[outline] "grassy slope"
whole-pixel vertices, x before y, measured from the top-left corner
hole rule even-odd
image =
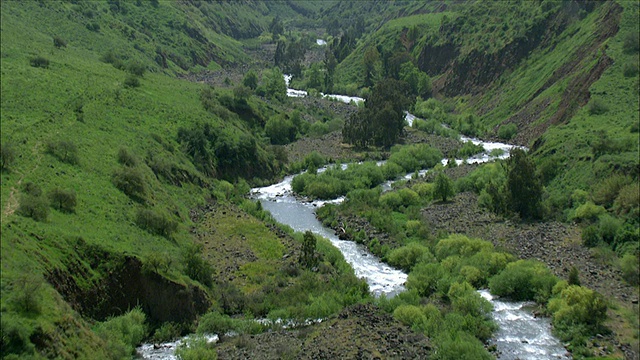
[[[3,356],[38,342],[31,334],[45,334],[51,348],[37,347],[38,352],[63,358],[108,358],[108,343],[90,330],[90,320],[81,318],[43,278],[52,269],[72,270],[69,266],[78,264],[84,273],[72,274],[79,285],[86,290],[99,283],[105,274],[91,268],[76,245],[81,237],[89,246],[98,246],[116,254],[126,254],[144,259],[151,254],[159,253],[172,260],[173,268],[164,275],[180,283],[193,283],[181,271],[181,248],[193,242],[189,210],[205,203],[217,186],[212,182],[214,189],[199,187],[187,181],[175,186],[156,176],[147,164],[150,157],[161,156],[194,177],[202,177],[175,141],[178,128],[204,122],[245,132],[249,131],[245,123],[234,117],[224,121],[203,109],[199,98],[203,85],[180,80],[168,75],[184,71],[172,59],[188,59],[190,49],[198,53],[196,58],[231,63],[245,60],[239,42],[225,35],[206,28],[204,14],[194,7],[163,2],[156,9],[144,1],[142,8],[126,1],[127,14],[112,12],[104,2],[90,2],[73,5],[68,3],[2,2],[2,96],[1,133],[3,144],[11,144],[16,153],[16,160],[2,175],[2,248],[1,300]],[[261,283],[255,276],[274,266],[274,258],[280,259],[283,245],[271,231],[254,218],[225,219],[217,224],[222,228],[254,230],[247,233],[249,251],[257,256],[257,262],[246,264],[241,272],[251,278],[241,288],[249,293]],[[55,187],[74,190],[77,196],[76,211],[70,214],[51,209],[47,221],[37,222],[16,213],[23,185],[31,182],[41,187],[45,195]],[[114,186],[111,180],[113,172],[123,166],[117,163],[118,149],[125,146],[136,156],[147,187],[144,204],[133,201]],[[178,231],[169,238],[150,234],[134,224],[136,212],[142,208],[152,209],[179,223]],[[99,60],[110,49],[126,62],[138,61],[148,69],[137,89],[123,86],[127,73]],[[79,164],[65,164],[46,152],[46,143],[71,140],[78,148]],[[262,4],[254,13],[249,4],[223,3],[220,8],[208,4],[220,17],[233,18],[229,13],[256,16],[270,10]],[[38,305],[38,310],[22,310],[18,300],[25,285],[37,285],[37,291],[29,295]],[[168,22],[179,24],[186,21],[200,29],[207,41],[196,43],[185,31],[167,26]],[[168,55],[168,68],[163,70],[155,60],[157,46]],[[47,69],[31,67],[30,59],[40,55],[51,61]],[[52,39],[56,34],[65,39],[69,44],[60,50],[54,47]],[[84,26],[92,20],[100,24],[100,32],[90,31]],[[263,112],[274,112],[273,107],[249,100]],[[195,69],[205,64],[185,60],[185,64]],[[275,250],[265,246],[263,239],[271,239]],[[82,104],[83,120],[79,121],[76,110]],[[350,270],[343,266],[336,274],[349,274]],[[327,289],[321,288],[315,292],[316,297]],[[265,24],[269,17],[261,18]]]
[[[336,70],[337,86],[346,86],[350,84],[360,84],[363,80],[363,56],[366,50],[371,47],[380,47],[386,52],[391,52],[398,44],[402,31],[416,26],[420,32],[430,32],[439,26],[441,19],[445,16],[451,16],[453,13],[444,12],[439,13],[430,13],[413,15],[390,20],[382,25],[380,29],[363,37],[358,43],[354,51],[341,62]]]

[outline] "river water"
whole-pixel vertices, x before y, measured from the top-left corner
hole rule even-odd
[[[315,215],[315,209],[327,203],[342,203],[344,197],[328,201],[307,201],[296,197],[291,191],[291,183],[295,175],[285,177],[280,183],[251,190],[251,196],[261,202],[264,209],[268,210],[277,221],[287,225],[300,232],[309,231],[326,238],[343,253],[345,259],[353,268],[356,275],[366,280],[372,293],[376,296],[382,295],[393,296],[404,290],[404,284],[408,275],[384,263],[373,255],[363,246],[350,241],[340,240],[331,229],[325,228]],[[558,339],[551,334],[551,325],[548,318],[538,318],[533,315],[531,303],[502,301],[493,297],[488,291],[482,289],[479,293],[493,304],[493,316],[499,327],[494,339],[500,359],[511,360],[536,360],[567,359],[571,358]],[[462,137],[462,141],[470,141],[485,148],[485,152],[463,161],[470,163],[481,163],[507,157],[514,146],[506,144],[487,142],[472,138]],[[138,354],[142,359],[165,360],[175,360],[175,347],[181,342],[178,341],[158,345],[144,344],[138,348]],[[306,96],[306,92],[288,88],[288,95],[294,97]],[[352,98],[340,95],[339,100],[347,103],[361,101],[361,98]],[[416,117],[406,112],[406,120],[410,125]],[[498,157],[489,154],[497,148],[503,151]],[[391,181],[381,185],[386,190],[391,189]],[[412,172],[397,180],[411,178]],[[419,175],[424,175],[429,169],[419,170]],[[287,75],[285,79],[288,85],[291,77]],[[450,160],[443,159],[443,164]],[[460,164],[463,159],[456,159]],[[215,335],[210,340],[218,339]]]

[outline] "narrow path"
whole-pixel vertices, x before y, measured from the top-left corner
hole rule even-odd
[[[39,166],[42,156],[41,152],[37,150],[40,147],[41,143],[37,142],[32,149],[32,156],[36,159],[35,166],[29,171],[27,173],[17,172],[20,176],[18,180],[15,185],[11,187],[11,190],[5,206],[2,213],[2,224],[6,221],[8,217],[15,213],[19,205],[16,193],[22,182],[25,176],[34,172]]]

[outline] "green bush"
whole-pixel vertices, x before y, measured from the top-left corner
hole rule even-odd
[[[60,211],[64,212],[71,213],[75,212],[75,208],[77,203],[76,199],[76,195],[75,191],[71,190],[67,190],[58,188],[54,188],[48,193],[51,206]]]
[[[36,56],[30,60],[31,67],[48,68],[50,63],[49,60],[41,56]]]
[[[442,153],[437,149],[433,148],[426,144],[415,144],[406,146],[392,148],[392,153],[388,161],[398,164],[406,172],[413,171],[417,169],[424,169],[431,168],[437,165],[443,157]]]
[[[8,300],[13,307],[18,312],[26,315],[31,314],[39,314],[42,306],[42,287],[44,283],[42,279],[32,274],[21,274],[13,283],[14,290]]]
[[[461,158],[467,158],[485,151],[484,147],[481,145],[476,145],[471,141],[466,141],[457,151],[457,156]]]
[[[71,141],[60,141],[56,142],[48,142],[46,148],[46,152],[52,155],[61,161],[69,164],[74,165],[79,163],[78,149],[75,143]]]
[[[181,333],[181,326],[175,323],[171,322],[164,322],[160,327],[156,329],[152,338],[155,343],[161,343],[171,341],[180,337]]]
[[[498,130],[498,137],[504,140],[508,140],[512,139],[515,135],[517,131],[517,125],[515,124],[512,123],[501,126]]]
[[[214,344],[208,343],[206,338],[201,336],[196,336],[188,339],[176,349],[176,355],[179,360],[217,360],[217,352]]]
[[[444,335],[436,339],[435,344],[436,349],[433,358],[435,360],[489,360],[494,358],[487,351],[478,339],[468,334],[460,332],[452,336]]]
[[[272,144],[283,145],[287,144],[295,140],[297,130],[293,123],[288,119],[286,119],[281,116],[275,116],[268,120],[265,126],[265,131],[266,135],[270,138]]]
[[[606,211],[604,207],[596,205],[592,202],[588,201],[577,208],[573,213],[571,217],[572,220],[593,222],[600,216],[606,213]]]
[[[470,257],[482,251],[493,251],[493,246],[490,242],[479,239],[469,238],[460,234],[454,234],[446,238],[439,241],[435,248],[435,252],[436,258],[442,261],[446,258],[453,255],[459,255],[463,257]]]
[[[213,282],[213,268],[202,256],[203,247],[200,245],[191,245],[186,247],[183,253],[183,261],[184,271],[187,276],[192,279],[199,282],[204,285],[210,287]]]
[[[107,344],[108,351],[112,359],[118,359],[129,358],[135,354],[135,348],[144,338],[147,331],[145,323],[146,317],[140,308],[136,308],[123,315],[114,317],[104,322],[97,324],[94,330]]]
[[[584,246],[590,247],[594,247],[598,245],[601,240],[599,232],[597,226],[591,225],[582,230],[581,237]]]
[[[0,145],[0,169],[3,170],[7,169],[14,163],[16,156],[16,151],[12,144],[3,141]]]
[[[410,327],[425,321],[425,317],[420,307],[412,305],[400,305],[394,310],[393,315],[395,319]]]
[[[381,205],[387,207],[391,209],[398,209],[402,204],[402,199],[399,193],[394,191],[395,192],[387,192],[381,195],[379,199],[380,206]]]
[[[18,316],[11,312],[3,312],[2,317],[0,317],[0,335],[2,353],[3,359],[17,359],[28,358],[28,356],[35,353],[35,347],[31,342],[29,338],[32,332],[28,323],[28,320],[23,317]]]
[[[120,190],[128,196],[137,201],[143,201],[146,194],[146,184],[142,172],[136,168],[131,168],[125,167],[115,171],[112,177],[113,184]]]
[[[638,59],[633,61],[629,61],[624,64],[623,69],[623,75],[626,77],[633,77],[637,75],[639,71],[638,67],[639,67]]]
[[[416,192],[409,188],[403,188],[398,191],[398,193],[402,201],[402,205],[406,207],[407,207],[420,204],[420,198],[418,194]]]
[[[638,52],[640,48],[639,39],[639,35],[637,31],[630,30],[624,37],[623,42],[623,48],[625,52],[629,54],[633,54]]]
[[[140,86],[140,81],[138,77],[130,74],[130,75],[127,76],[124,81],[124,86],[127,88],[136,88]]]
[[[633,183],[633,180],[628,176],[615,174],[602,181],[596,185],[593,191],[593,198],[595,203],[603,206],[608,207],[612,206],[620,191],[627,185]]]
[[[595,99],[591,99],[588,106],[588,111],[590,115],[601,115],[609,111],[609,109],[607,105],[601,100],[597,98]]]
[[[442,296],[448,292],[451,281],[449,273],[445,270],[443,266],[438,263],[432,263],[420,262],[414,266],[412,270],[408,275],[406,285],[407,289],[415,289],[420,296],[427,297],[435,293],[440,293]]]
[[[517,301],[526,300],[534,300],[540,303],[546,302],[551,295],[554,286],[558,280],[543,263],[532,260],[520,260],[508,264],[504,270],[489,280],[489,287],[492,294],[507,297]]]
[[[122,164],[123,165],[131,167],[135,167],[138,163],[138,159],[136,155],[129,150],[129,149],[125,147],[121,147],[118,151],[117,158],[118,163]]]
[[[135,222],[139,227],[153,234],[163,236],[169,238],[177,229],[178,223],[166,217],[165,215],[150,209],[139,209],[136,215]]]
[[[146,71],[146,68],[144,64],[138,62],[132,61],[134,62],[131,62],[127,65],[126,70],[131,74],[138,77],[142,77]]]
[[[455,196],[455,186],[453,182],[444,172],[440,172],[437,176],[435,182],[434,193],[434,197],[442,199],[443,202],[446,202],[448,198]]]
[[[18,214],[23,216],[32,218],[37,221],[46,221],[49,213],[49,203],[45,197],[41,196],[35,196],[27,194],[23,194],[20,198],[19,202],[19,206],[17,210]]]
[[[408,245],[392,250],[387,256],[387,261],[390,265],[408,272],[421,260],[425,261],[430,258],[435,259],[427,247],[424,246],[417,243],[409,243]]]
[[[547,308],[552,313],[553,325],[563,341],[568,341],[579,335],[585,336],[594,335],[600,331],[603,323],[607,318],[607,307],[605,299],[599,294],[589,289],[580,286],[572,285],[562,290],[560,296],[550,300]]]
[[[53,43],[56,48],[60,48],[65,47],[67,46],[67,42],[65,40],[58,36],[54,36],[53,39]]]
[[[623,278],[631,285],[638,285],[640,280],[639,275],[640,277],[638,256],[633,254],[625,254],[619,261],[619,267],[623,274]]]

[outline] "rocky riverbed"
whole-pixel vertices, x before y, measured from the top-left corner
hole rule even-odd
[[[296,329],[276,331],[255,335],[247,335],[228,339],[218,345],[218,359],[284,359],[288,358],[303,359],[423,359],[427,358],[431,350],[428,338],[412,331],[372,304],[359,304],[344,309],[341,313],[318,324]]]

